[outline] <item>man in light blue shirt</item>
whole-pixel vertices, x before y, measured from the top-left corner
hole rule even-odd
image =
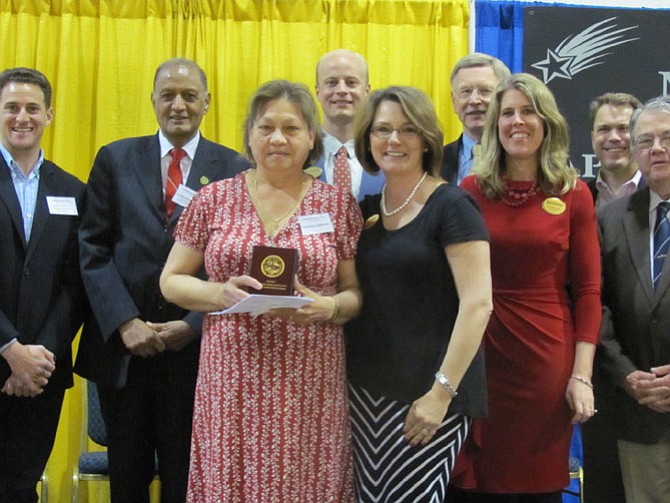
[[[441,174],[444,179],[452,183],[460,184],[463,178],[468,175],[474,161],[473,148],[481,139],[483,132],[485,119],[490,99],[498,83],[510,75],[510,71],[501,60],[489,55],[480,53],[474,53],[462,57],[453,68],[451,75],[451,95],[453,107],[463,126],[463,134],[455,141],[445,146]]]
[[[26,68],[14,68],[0,73],[0,236],[0,405],[0,503],[33,503],[38,500],[35,488],[53,447],[65,389],[73,385],[71,343],[84,317],[86,303],[78,265],[77,232],[85,184],[44,158],[40,144],[44,129],[52,123],[51,87],[45,76],[38,71]]]

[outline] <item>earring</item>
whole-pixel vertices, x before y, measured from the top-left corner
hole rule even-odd
[[[427,147],[423,149],[423,152],[426,153],[428,152],[428,148]]]

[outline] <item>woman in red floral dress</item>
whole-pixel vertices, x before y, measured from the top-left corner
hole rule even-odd
[[[353,475],[342,330],[340,325],[359,313],[361,301],[353,261],[362,224],[360,211],[352,194],[314,179],[303,170],[319,156],[322,148],[316,107],[306,86],[283,81],[266,82],[252,97],[245,126],[245,145],[256,167],[230,180],[211,184],[197,193],[178,224],[175,243],[160,282],[165,296],[177,304],[202,311],[215,311],[230,307],[262,285],[249,275],[253,245],[298,249],[299,261],[297,292],[315,301],[297,310],[277,310],[257,316],[249,314],[209,315],[205,317],[194,417],[188,502],[199,502],[354,502]],[[196,273],[204,262],[209,281],[198,279]],[[318,226],[307,226],[307,217],[318,218]]]

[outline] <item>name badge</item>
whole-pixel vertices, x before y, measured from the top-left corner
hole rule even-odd
[[[181,184],[178,188],[173,197],[172,200],[175,204],[178,204],[183,207],[187,206],[195,195],[197,192],[183,184]]]
[[[306,236],[323,233],[331,233],[335,231],[329,214],[327,213],[318,214],[299,216],[298,219],[302,234]]]
[[[52,215],[60,215],[77,216],[78,212],[75,197],[46,196],[49,213]]]
[[[551,215],[559,215],[563,214],[566,210],[566,203],[560,199],[556,197],[551,197],[546,199],[542,203],[542,209],[547,213]]]

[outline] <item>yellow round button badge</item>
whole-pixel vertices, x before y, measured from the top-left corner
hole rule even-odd
[[[552,197],[545,199],[542,203],[542,209],[546,212],[551,215],[560,215],[565,212],[567,206],[564,201],[557,197]]]

